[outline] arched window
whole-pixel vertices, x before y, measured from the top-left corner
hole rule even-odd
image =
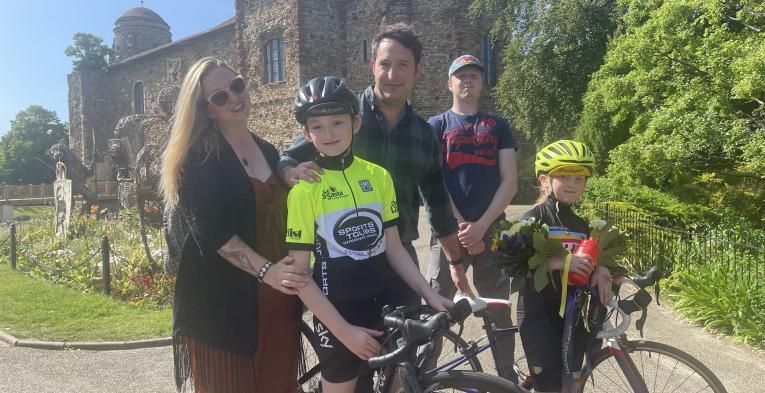
[[[281,37],[271,39],[266,42],[264,50],[265,68],[265,77],[266,83],[273,83],[285,80],[285,58],[283,42]]]
[[[145,114],[144,103],[144,86],[142,81],[139,81],[134,84],[133,89],[133,108],[135,114]]]
[[[484,77],[485,75],[485,83],[489,86],[494,86],[496,83],[496,66],[494,48],[493,42],[490,35],[486,33],[481,40],[481,46],[482,56],[481,60],[485,68]]]

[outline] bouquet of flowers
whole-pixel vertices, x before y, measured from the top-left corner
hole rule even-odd
[[[566,250],[559,241],[548,239],[549,227],[545,224],[533,218],[511,222],[502,220],[492,240],[491,250],[501,254],[494,259],[496,265],[504,270],[503,279],[513,278],[511,285],[511,293],[519,291],[525,284],[525,278],[530,271],[534,271],[533,275],[534,287],[538,291],[544,288],[550,281],[550,277],[548,261],[550,256],[566,256]]]
[[[533,283],[535,290],[540,291],[551,282],[551,275],[549,267],[549,257],[565,258],[568,252],[563,246],[560,241],[548,238],[549,227],[533,217],[525,220],[513,221],[501,221],[492,239],[491,250],[500,253],[493,262],[505,272],[502,279],[513,278],[511,285],[511,293],[517,292],[524,287],[527,275],[532,271]],[[603,220],[597,219],[590,222],[591,229],[590,237],[596,239],[599,248],[598,265],[605,266],[614,274],[623,274],[627,270],[617,264],[619,257],[626,250],[627,234]]]
[[[594,238],[599,246],[598,265],[607,267],[613,275],[622,275],[626,273],[626,269],[618,263],[621,256],[626,250],[628,235],[611,224],[601,219],[594,219],[590,224],[591,229],[590,238]]]

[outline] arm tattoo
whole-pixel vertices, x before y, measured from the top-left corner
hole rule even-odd
[[[256,270],[251,259],[247,254],[250,247],[236,235],[235,235],[217,251],[219,254],[235,266],[253,275],[257,274]]]

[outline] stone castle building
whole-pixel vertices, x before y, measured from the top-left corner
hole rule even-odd
[[[69,142],[71,149],[89,167],[95,166],[98,179],[114,179],[114,165],[106,152],[108,139],[123,137],[114,133],[120,119],[133,115],[143,118],[163,117],[163,107],[172,104],[186,70],[200,57],[215,55],[224,58],[246,78],[253,103],[250,125],[251,129],[280,148],[286,147],[298,128],[291,113],[291,104],[297,87],[315,76],[334,75],[347,79],[353,89],[362,90],[374,80],[368,66],[372,40],[382,24],[405,22],[413,25],[424,43],[426,71],[415,87],[412,103],[424,118],[446,109],[451,105],[451,96],[446,87],[447,71],[450,60],[462,53],[471,53],[481,58],[488,67],[487,77],[491,86],[498,74],[496,57],[488,36],[490,23],[475,23],[466,17],[471,0],[235,0],[235,15],[216,26],[188,37],[173,41],[170,27],[155,11],[142,7],[127,10],[114,24],[113,54],[104,70],[78,71],[68,75],[70,131]],[[133,155],[146,143],[162,144],[167,137],[164,129],[153,128],[143,134],[130,137]]]

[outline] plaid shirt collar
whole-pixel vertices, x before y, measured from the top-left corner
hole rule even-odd
[[[371,111],[376,115],[375,117],[378,121],[378,126],[383,129],[382,124],[384,121],[383,113],[377,108],[374,93],[374,85],[369,85],[362,94],[362,102],[366,102]],[[397,128],[401,125],[409,124],[417,115],[411,103],[410,99],[407,99],[405,106],[405,110],[404,115],[395,128]],[[362,106],[362,112],[364,109]]]

